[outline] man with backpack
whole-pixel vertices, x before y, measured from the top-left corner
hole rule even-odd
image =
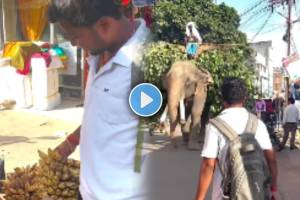
[[[234,200],[263,200],[277,197],[277,167],[275,155],[270,140],[269,135],[265,126],[255,115],[249,113],[243,106],[247,96],[247,89],[244,82],[240,78],[229,77],[224,80],[221,90],[225,109],[216,118],[211,119],[206,131],[206,135],[202,153],[202,162],[200,172],[199,182],[196,200],[204,200],[213,176],[214,176],[212,195],[213,200],[227,199]]]

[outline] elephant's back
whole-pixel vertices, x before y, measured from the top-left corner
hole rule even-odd
[[[178,61],[174,62],[169,71],[167,74],[167,76],[174,75],[172,74],[179,76],[186,74],[188,74],[192,71],[198,70],[197,69],[197,68],[192,62],[188,61]]]

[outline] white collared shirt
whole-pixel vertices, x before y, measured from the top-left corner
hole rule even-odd
[[[212,125],[208,124],[206,130],[205,140],[202,152],[202,157],[211,158],[218,158],[221,165],[225,162],[225,155],[228,145],[228,143],[224,136]],[[248,111],[244,108],[228,108],[223,111],[218,117],[219,117],[231,126],[238,134],[242,134],[244,132],[248,119],[249,115]],[[259,120],[255,137],[259,144],[263,150],[272,149],[272,146],[268,132],[263,122]],[[212,198],[212,200],[222,200],[222,191],[221,186],[222,176],[219,167],[217,167],[214,176]]]
[[[283,124],[288,123],[298,123],[299,119],[299,112],[297,108],[294,104],[289,104],[285,109],[284,111]]]
[[[81,131],[80,146],[81,165],[80,182],[80,191],[84,200],[118,200],[133,199],[140,200],[141,189],[139,188],[141,175],[134,172],[134,159],[139,119],[130,109],[128,99],[131,88],[131,66],[133,61],[133,57],[139,50],[137,47],[149,32],[143,20],[138,20],[140,25],[132,37],[121,48],[113,58],[111,58],[97,73],[98,60],[98,56],[91,56],[88,60],[90,68],[89,76],[87,85],[83,119]]]

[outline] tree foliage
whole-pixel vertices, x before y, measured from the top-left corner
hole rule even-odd
[[[248,87],[250,94],[253,93],[254,89],[252,83],[254,73],[248,65],[247,57],[248,53],[245,47],[238,48],[234,48],[230,48],[210,51],[202,54],[197,59],[193,61],[197,67],[206,69],[213,75],[214,83],[209,90],[207,102],[211,107],[211,111],[214,113],[218,113],[221,108],[221,95],[219,89],[225,76],[235,76],[244,79]],[[182,60],[186,59],[185,53],[181,51],[177,45],[172,44],[164,42],[157,42],[150,45],[149,49],[145,55],[144,60],[146,68],[145,75],[146,81],[154,84],[158,86],[161,90],[164,90],[162,83],[164,76],[170,68],[173,63],[178,60]]]
[[[160,0],[154,8],[154,18],[153,31],[160,40],[173,43],[183,43],[186,23],[192,21],[196,22],[199,31],[203,38],[204,42],[211,43],[239,43],[246,44],[246,36],[242,32],[238,31],[239,23],[240,19],[235,9],[227,6],[223,3],[219,5],[214,4],[211,0]]]
[[[249,60],[251,53],[250,48],[246,42],[246,35],[238,30],[240,18],[235,10],[229,7],[224,4],[216,5],[210,0],[161,0],[154,6],[154,23],[152,28],[158,42],[151,43],[144,57],[145,71],[145,75],[146,81],[153,83],[162,89],[162,79],[173,63],[178,60],[183,60],[187,59],[185,53],[178,46],[183,43],[186,22],[195,21],[197,25],[204,42],[212,44],[227,44],[223,48],[207,51],[201,54],[198,58],[193,61],[199,67],[207,69],[212,75],[214,79],[214,83],[209,92],[206,106],[210,106],[212,112],[215,114],[219,112],[221,108],[221,98],[219,88],[225,76],[237,76],[243,78],[246,82],[250,92],[253,91],[252,81],[254,73],[249,65]]]

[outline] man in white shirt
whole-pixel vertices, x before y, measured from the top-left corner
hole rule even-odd
[[[135,20],[133,24],[123,13],[120,1],[106,0],[52,0],[49,9],[49,18],[52,23],[58,22],[62,30],[73,45],[83,48],[91,54],[88,60],[90,66],[84,105],[84,114],[81,126],[61,144],[57,147],[57,151],[66,158],[75,150],[76,146],[80,143],[80,158],[81,162],[80,181],[80,188],[81,198],[85,200],[142,200],[143,196],[140,183],[141,174],[133,172],[139,120],[137,116],[133,114],[128,103],[128,99],[132,86],[133,77],[132,64],[138,56],[149,32],[143,20]],[[100,55],[108,55],[105,63],[100,59]]]
[[[285,108],[284,112],[283,121],[283,125],[284,133],[283,140],[280,146],[279,151],[283,150],[284,147],[286,143],[290,132],[291,132],[290,147],[290,148],[292,151],[295,147],[295,137],[297,129],[297,127],[299,119],[299,112],[297,108],[294,104],[295,102],[294,98],[290,97],[288,100],[289,105]]]
[[[196,200],[204,200],[213,176],[214,174],[212,197],[213,200],[219,200],[223,199],[223,192],[221,188],[222,176],[219,167],[216,166],[218,161],[222,167],[225,161],[225,154],[228,147],[228,142],[220,132],[215,127],[210,124],[209,123],[206,129],[205,141],[202,153],[202,161],[200,171],[199,183],[196,198]],[[248,111],[243,107],[247,96],[247,89],[244,82],[238,78],[226,78],[221,88],[221,91],[225,108],[218,117],[225,121],[237,134],[242,134],[245,129],[249,115]],[[266,128],[262,121],[259,120],[257,130],[255,137],[263,150],[272,176],[272,189],[275,193],[277,185],[277,168],[275,155],[273,151],[269,136]]]

